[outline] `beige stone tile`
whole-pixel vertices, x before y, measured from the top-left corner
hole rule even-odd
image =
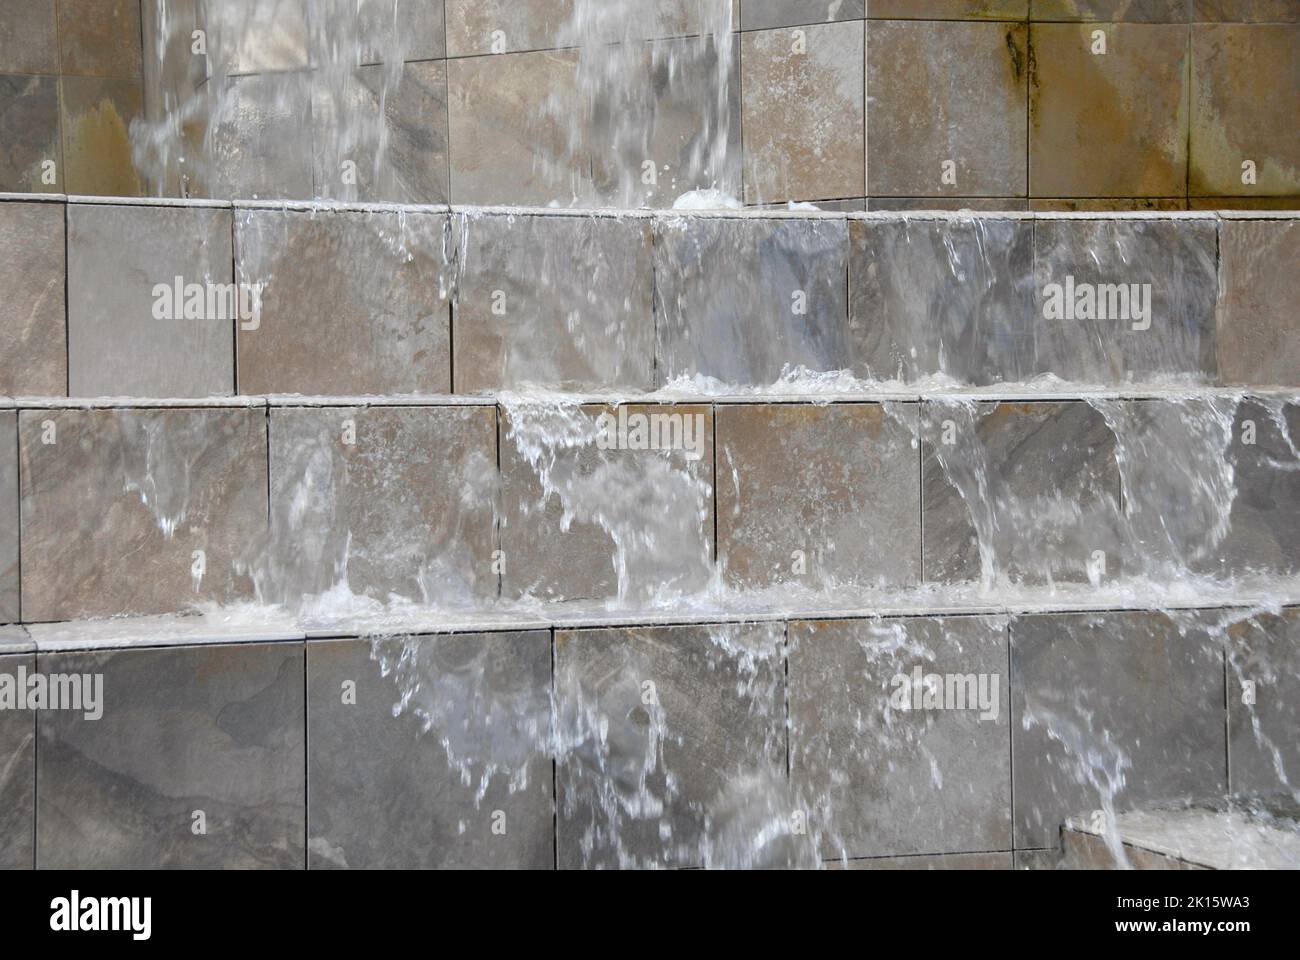
[[[142,74],[140,0],[58,0],[58,19],[61,71],[65,76],[140,78]]]
[[[868,16],[874,19],[920,19],[927,20],[982,19],[1003,20],[1026,19],[1031,0],[868,0]]]
[[[740,28],[744,30],[755,30],[847,20],[862,19],[865,15],[867,4],[866,0],[740,0]]]
[[[1030,19],[1037,21],[1151,22],[1166,23],[1187,23],[1191,14],[1192,0],[1030,0]]]
[[[145,186],[133,160],[130,130],[131,124],[143,114],[143,89],[139,80],[63,77],[61,82],[65,190],[70,193],[85,195],[121,196],[141,196]]]
[[[1300,22],[1300,4],[1295,0],[1194,0],[1194,18],[1198,22]]]

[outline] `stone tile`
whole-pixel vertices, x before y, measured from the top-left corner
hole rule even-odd
[[[762,0],[740,0],[740,30],[758,30],[848,20],[862,19],[866,14],[866,0]]]
[[[525,0],[445,0],[447,56],[464,57],[485,54],[550,49],[560,46],[565,26],[573,15],[574,0]]]
[[[1300,609],[1290,608],[1278,614],[1262,613],[1228,626],[1226,642],[1230,784],[1233,794],[1266,794],[1292,793],[1300,776],[1300,646]]]
[[[0,411],[0,623],[15,623],[20,620],[19,539],[19,510],[17,426],[17,413],[13,411]]]
[[[1300,303],[1300,274],[1292,267],[1300,256],[1300,220],[1225,220],[1220,223],[1220,274],[1216,337],[1217,357],[1220,379],[1222,383],[1300,387],[1300,330],[1293,321],[1295,309]]]
[[[790,628],[791,779],[802,800],[809,803],[809,831],[821,837],[820,850],[825,857],[858,857],[1009,849],[1011,844],[1011,790],[1007,628],[1005,620],[974,618],[920,619],[793,622]],[[941,697],[948,677],[969,677],[976,687],[962,686],[962,701],[940,701],[930,709],[912,699],[923,694],[923,678],[912,685],[915,677],[936,675]],[[900,688],[908,698],[905,706],[898,702]],[[979,691],[966,701],[967,690]]]
[[[0,306],[0,338],[6,345],[0,360],[0,395],[62,396],[66,394],[67,374],[65,282],[65,206],[60,203],[32,203],[0,202],[0,288],[6,292]]]
[[[1223,655],[1219,644],[1193,622],[1179,621],[1159,612],[1028,616],[1011,624],[1013,785],[1016,847],[1046,847],[1052,843],[1065,819],[1104,807],[1104,793],[1113,792],[1116,811],[1151,802],[1222,794],[1226,787]]]
[[[868,66],[867,85],[871,98],[867,138],[870,193],[897,196],[1015,197],[1028,194],[1027,121],[1028,29],[1024,24],[1004,23],[876,21],[867,25]]]
[[[864,212],[867,208],[867,198],[858,198],[854,199],[824,200],[809,202],[805,205],[793,206],[792,202],[751,205],[751,209],[778,211],[790,211],[794,209],[809,209],[827,212]]]
[[[578,59],[575,50],[460,59],[448,63],[448,92],[451,157],[451,197],[456,204],[485,204],[568,205],[591,198],[590,157],[585,143],[573,143],[571,125],[586,111],[577,84]]]
[[[588,102],[594,187],[598,205],[623,208],[671,207],[677,198],[693,190],[718,190],[733,198],[741,194],[741,153],[740,39],[732,34],[728,62],[724,62],[712,37],[671,39],[649,43],[629,42],[582,51],[577,80]]]
[[[1037,21],[1090,21],[1123,22],[1186,23],[1190,20],[1192,0],[1030,0],[1030,19]]]
[[[744,199],[749,203],[860,197],[865,191],[864,120],[864,30],[862,22],[851,21],[806,27],[745,33],[742,38],[743,126],[745,134]]]
[[[551,645],[548,631],[521,633],[469,634],[316,643],[308,645],[309,792],[308,853],[310,869],[554,868],[554,782],[551,758]],[[399,706],[405,693],[414,699]]]
[[[960,870],[1013,870],[1013,854],[1009,852],[992,852],[939,855],[916,855],[900,857],[883,857],[855,859],[844,861],[828,861],[827,869],[866,870],[939,871]]]
[[[1174,212],[1187,210],[1189,204],[1185,198],[1143,198],[1095,198],[1073,199],[1069,198],[1037,199],[1030,200],[1029,208],[1035,212],[1120,212],[1153,211]]]
[[[964,210],[984,212],[1022,212],[1029,210],[1029,202],[1025,197],[1013,198],[949,198],[927,197],[899,198],[886,197],[880,198],[873,197],[869,200],[868,207],[871,211],[960,211]]]
[[[834,584],[908,586],[919,583],[921,546],[918,456],[914,435],[918,413],[912,404],[835,404],[826,406],[753,404],[717,408],[718,512],[718,554],[727,582],[738,587],[763,587],[780,583],[796,583],[815,588]]]
[[[850,226],[850,329],[856,355],[855,374],[874,379],[913,381],[941,374],[976,385],[1025,379],[1033,373],[1034,337],[1032,310],[1032,224],[1026,220],[966,219],[853,221]]]
[[[1213,197],[1203,198],[1193,197],[1188,199],[1188,209],[1195,211],[1289,211],[1300,210],[1300,196],[1293,197]]]
[[[133,162],[130,132],[131,123],[143,116],[143,90],[139,80],[64,77],[60,81],[62,92],[62,117],[65,189],[71,194],[111,196],[141,196],[144,192],[143,181]]]
[[[60,125],[59,80],[52,77],[0,76],[0,191],[29,192],[61,192],[64,188],[62,142]]]
[[[447,78],[445,62],[404,63],[397,82],[384,89],[388,68],[377,65],[357,68],[338,103],[319,85],[313,91],[312,121],[314,130],[316,194],[333,199],[430,204],[446,204],[449,193],[449,158],[447,136]]]
[[[41,869],[140,868],[300,868],[304,867],[305,803],[304,649],[301,644],[244,645],[42,655],[39,668],[47,673],[102,674],[102,718],[88,719],[78,711],[45,711],[39,718],[37,861]],[[200,810],[206,833],[198,832]]]
[[[200,8],[200,26],[207,31],[209,56],[213,63],[213,74],[256,74],[303,69],[310,64],[307,0],[223,0],[217,3],[204,3]]]
[[[1079,870],[1111,870],[1120,869],[1121,865],[1103,837],[1075,830],[1062,831],[1063,848],[1058,869]],[[1166,855],[1124,843],[1122,847],[1128,868],[1135,870],[1200,870],[1206,868]]]
[[[558,860],[560,867],[731,866],[768,865],[766,856],[783,857],[788,837],[764,840],[762,848],[741,862],[731,862],[729,854],[760,846],[754,835],[777,821],[791,823],[791,812],[782,808],[786,756],[783,626],[776,624],[561,631],[556,633],[556,694],[559,713],[559,741],[566,746],[557,762]]]
[[[58,31],[62,74],[69,76],[140,78],[142,74],[141,10],[139,0],[58,0]]]
[[[448,392],[450,388],[450,269],[446,215],[408,211],[293,211],[242,208],[236,212],[238,282],[262,288],[260,318],[238,323],[239,392],[245,394],[291,393],[350,396]]]
[[[313,193],[313,175],[311,77],[310,73],[254,75],[230,78],[221,105],[213,108],[209,144],[204,150],[212,165],[208,175],[212,196],[225,199],[310,198]]]
[[[1075,220],[1035,220],[1035,309],[1037,329],[1037,372],[1055,374],[1065,379],[1096,383],[1137,382],[1162,375],[1177,374],[1213,381],[1217,374],[1214,342],[1217,289],[1217,224],[1212,221],[1079,219]],[[1136,285],[1150,308],[1150,318],[1137,317],[1132,298],[1126,315],[1121,300],[1114,300],[1104,286]],[[1087,296],[1106,301],[1107,319],[1080,319],[1077,307]],[[1054,298],[1058,309],[1069,299],[1070,277],[1074,278],[1075,317],[1053,318],[1048,314]]]
[[[460,607],[497,594],[497,571],[494,566],[494,509],[496,488],[495,411],[488,407],[274,408],[270,414],[272,545],[259,585],[262,596],[295,608],[306,598],[317,596],[341,584],[352,594],[383,601],[394,595],[415,601]]]
[[[502,487],[501,546],[504,554],[503,597],[530,595],[546,600],[611,598],[639,602],[703,590],[713,573],[713,413],[707,406],[673,405],[582,406],[544,401],[509,404],[502,412],[500,430],[500,466]],[[602,431],[602,417],[605,413],[625,420],[628,429]],[[641,439],[658,442],[658,448],[638,449]]]
[[[36,778],[35,711],[7,709],[0,711],[0,870],[34,869],[34,855]],[[0,673],[15,677],[20,667],[31,673],[35,668],[35,657],[30,655],[0,656]]]
[[[444,0],[379,0],[379,2],[363,3],[357,11],[356,25],[362,63],[380,63],[392,60],[421,61],[442,58],[446,53],[444,22]]]
[[[1186,192],[1189,84],[1187,27],[1170,24],[1035,24],[1030,28],[1030,191],[1035,197],[1091,197],[1172,196]],[[1095,31],[1105,31],[1107,54],[1092,54]]]
[[[1300,24],[1290,25],[1197,25],[1192,28],[1192,106],[1189,189],[1192,195],[1247,196],[1295,195],[1300,192],[1300,144],[1292,134],[1300,124],[1300,68],[1296,54],[1300,46]],[[1244,183],[1246,163],[1254,164],[1254,184]]]
[[[1223,454],[1231,468],[1230,486],[1235,492],[1228,518],[1230,526],[1222,541],[1215,543],[1207,531],[1206,555],[1195,557],[1198,570],[1229,578],[1252,570],[1282,576],[1300,575],[1300,430],[1300,403],[1287,403],[1278,398],[1245,399],[1221,420],[1216,407],[1191,406],[1186,418],[1197,414],[1217,425],[1232,422],[1231,444]],[[1162,425],[1157,427],[1163,435],[1172,432]]]
[[[775,382],[786,367],[804,366],[816,371],[844,369],[852,364],[846,306],[848,227],[843,219],[750,219],[670,217],[657,220],[654,252],[656,285],[657,379],[659,386],[679,377],[707,376],[735,385],[763,385]]]
[[[1294,0],[1194,0],[1194,17],[1197,22],[1300,22],[1300,5]]]
[[[104,616],[178,612],[193,603],[250,599],[252,585],[239,569],[247,549],[264,534],[267,512],[266,437],[265,414],[258,409],[68,410],[20,411],[19,426],[24,617],[33,622]]]
[[[972,403],[925,403],[922,418],[924,541],[924,579],[931,582],[1033,583],[1100,582],[1117,576],[1122,565],[1120,522],[1121,487],[1116,440],[1103,415],[1085,402]]]
[[[935,20],[971,19],[999,19],[1003,20],[1026,19],[1031,0],[868,0],[868,16],[874,19],[912,19]]]
[[[230,210],[196,207],[72,204],[68,210],[68,344],[70,393],[74,396],[186,397],[231,394],[234,385],[233,354],[234,319],[155,319],[156,284],[175,286],[177,276],[186,284],[228,284],[232,282],[232,222]]]
[[[56,16],[56,0],[0,0],[0,74],[59,74],[59,52]]]
[[[571,216],[457,216],[454,220],[458,261],[454,346],[455,393],[517,389],[527,383],[568,390],[648,390],[654,387],[653,225],[648,219]]]

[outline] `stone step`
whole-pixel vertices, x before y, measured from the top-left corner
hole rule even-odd
[[[726,596],[754,611],[809,595],[884,601],[922,591],[963,598],[1063,597],[1120,604],[1131,593],[1177,602],[1188,591],[1215,591],[1236,578],[1257,579],[1265,596],[1300,576],[1300,396],[1208,390],[1195,394],[1006,400],[942,397],[877,401],[739,399],[607,404],[550,398],[372,401],[367,405],[242,398],[172,404],[28,400],[0,413],[0,551],[0,623],[181,612],[197,604],[260,601],[325,612],[391,604],[469,610],[504,602],[598,601],[636,608]]]
[[[0,628],[0,675],[87,676],[99,696],[78,710],[0,710],[0,864],[13,867],[468,867],[703,866],[1004,867],[1058,862],[1060,825],[1080,809],[1116,809],[1127,841],[1142,846],[1126,812],[1178,801],[1286,793],[1299,763],[1293,706],[1300,695],[1300,606],[1261,611],[1242,596],[1234,606],[1154,610],[915,611],[905,617],[865,608],[832,617],[796,614],[764,620],[696,616],[671,624],[585,617],[396,625],[388,620],[314,639],[289,618],[248,613]]]
[[[1300,330],[1295,321],[1298,217],[1288,214],[910,214],[600,211],[424,206],[136,201],[2,195],[0,207],[0,287],[10,292],[0,310],[0,338],[17,346],[0,357],[0,395],[173,397],[244,394],[373,395],[498,392],[532,385],[570,391],[648,391],[679,380],[743,387],[772,385],[786,370],[847,371],[859,379],[982,386],[1048,377],[1106,387],[1177,381],[1300,387]],[[236,289],[261,291],[256,318],[235,318]]]

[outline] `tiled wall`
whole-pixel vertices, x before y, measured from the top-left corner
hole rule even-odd
[[[139,0],[0,0],[0,191],[136,196],[146,191],[133,159],[130,138],[131,123],[144,115],[142,39]]]
[[[1141,384],[1174,374],[1213,385],[1300,386],[1300,336],[1295,329],[1297,220],[1281,214],[1122,216],[1046,214],[914,218],[901,215],[596,216],[561,214],[514,216],[440,208],[292,210],[205,202],[126,204],[10,199],[0,204],[0,279],[9,295],[0,307],[0,334],[15,347],[0,354],[0,396],[196,397],[285,393],[340,396],[492,392],[532,384],[573,391],[645,391],[684,377],[711,377],[736,386],[771,385],[788,365],[910,383],[940,374],[971,386],[1023,381],[1047,373],[1075,383]],[[1119,320],[1045,321],[1044,289],[1071,276],[1079,282],[1151,284],[1151,327],[1141,331]],[[173,286],[177,276],[187,283],[262,285],[259,321],[155,317],[155,284]]]
[[[1248,4],[1187,0],[1111,3],[1052,0],[922,2],[795,0],[737,0],[728,166],[719,185],[751,205],[810,201],[828,209],[1121,209],[1294,208],[1300,195],[1300,71],[1300,2]],[[171,0],[172,21],[209,30],[223,60],[214,66],[188,52],[184,30],[159,61],[155,53],[155,0],[143,0],[148,116],[159,121],[165,96],[189,95],[217,75],[239,105],[210,131],[196,115],[182,121],[161,175],[152,167],[144,190],[176,196],[328,198],[464,204],[608,204],[622,164],[654,162],[666,181],[633,201],[661,207],[698,183],[673,183],[706,106],[683,101],[650,74],[628,88],[655,103],[656,123],[646,157],[622,157],[596,133],[576,150],[563,121],[588,112],[575,49],[559,49],[573,4],[564,0],[406,0],[376,7],[375,23],[359,22],[355,32],[365,49],[384,49],[391,23],[404,40],[400,83],[380,98],[384,68],[367,57],[347,84],[321,80],[311,53],[318,6],[310,0]],[[125,127],[142,111],[137,11],[133,0],[10,0],[0,7],[0,47],[0,189],[37,190],[32,165],[61,152],[68,177],[44,188],[80,193],[135,194],[142,186],[125,161]],[[699,29],[694,4],[664,1],[646,18],[644,45],[664,51]],[[336,134],[357,116],[377,123],[358,143]],[[362,173],[355,186],[340,181],[344,160]],[[505,53],[492,54],[494,31],[504,36]]]
[[[1098,808],[1106,770],[1118,770],[1106,743],[1124,744],[1129,763],[1113,797],[1119,810],[1149,801],[1278,788],[1270,742],[1287,770],[1300,762],[1292,735],[1298,610],[1240,620],[1226,637],[1209,629],[1224,611],[837,620],[430,635],[379,641],[348,639],[87,652],[0,635],[0,668],[103,673],[106,690],[132,704],[92,722],[68,711],[0,715],[0,760],[9,772],[0,813],[0,865],[11,867],[570,867],[586,865],[699,866],[700,838],[710,830],[725,843],[728,817],[759,813],[726,793],[738,771],[771,771],[768,816],[804,816],[826,859],[851,858],[850,867],[1009,867],[1012,856],[1051,865],[1062,820]],[[996,717],[968,711],[890,711],[892,678],[920,663],[924,670],[1000,677]],[[664,731],[659,766],[648,770],[643,688],[654,684],[656,721]],[[1080,744],[1091,743],[1096,785],[1081,787],[1073,774]],[[643,770],[646,808],[610,806],[618,790],[636,790]],[[1257,733],[1242,699],[1240,678],[1255,679]],[[422,678],[430,688],[394,711],[402,690]],[[611,718],[607,739],[588,726],[596,715]],[[551,767],[551,732],[567,745]],[[380,662],[401,656],[401,672],[383,672]],[[460,763],[488,776],[462,780]],[[195,812],[204,814],[205,834],[193,830]]]

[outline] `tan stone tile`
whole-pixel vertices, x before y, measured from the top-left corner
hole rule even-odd
[[[1300,3],[1295,0],[1193,0],[1195,22],[1300,22]]]
[[[1002,20],[1027,18],[1031,0],[868,0],[868,16],[873,19],[920,19],[924,20],[985,19]]]
[[[63,77],[61,81],[65,189],[70,193],[86,195],[122,196],[141,196],[144,192],[144,184],[133,160],[130,133],[131,124],[143,113],[143,89],[139,80]]]
[[[563,28],[573,15],[574,0],[445,0],[447,56],[453,57],[550,49],[559,46]]]
[[[0,341],[6,345],[0,356],[0,395],[63,396],[66,392],[67,366],[65,292],[65,209],[62,203],[26,203],[0,202],[0,289],[5,292],[0,301]]]
[[[1038,197],[1089,197],[1176,196],[1185,192],[1187,168],[1188,96],[1188,28],[1167,24],[1033,24],[1030,29],[1030,145],[1031,195]],[[1106,54],[1092,54],[1097,31],[1105,37]]]
[[[1155,22],[1162,23],[1187,23],[1191,15],[1192,0],[1030,0],[1030,19],[1037,21]]]
[[[68,76],[140,78],[142,65],[140,6],[139,0],[58,0],[61,72]]]
[[[745,33],[742,38],[742,72],[744,143],[744,198],[747,204],[860,197],[865,190],[864,121],[864,23],[849,22]]]
[[[1187,200],[1180,198],[1141,198],[1094,198],[1088,199],[1050,198],[1036,198],[1030,201],[1029,209],[1036,212],[1116,212],[1147,211],[1182,211],[1188,208]]]
[[[1300,24],[1294,25],[1195,25],[1192,34],[1193,64],[1190,193],[1201,196],[1272,196],[1300,194],[1300,82]],[[1245,163],[1253,164],[1253,183],[1246,183]]]
[[[1023,24],[895,21],[867,24],[868,71],[867,86],[872,101],[868,113],[868,162],[870,194],[905,197],[933,195],[1013,197],[1027,194],[1027,130],[1028,30]]]

